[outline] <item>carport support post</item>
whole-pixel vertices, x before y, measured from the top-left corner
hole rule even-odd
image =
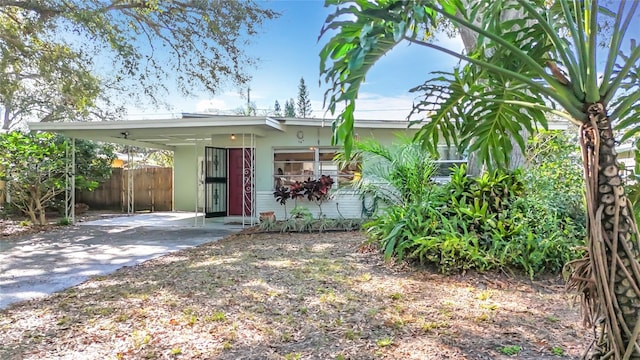
[[[199,143],[197,139],[194,142],[194,153],[196,174],[195,191],[195,206],[194,213],[195,211],[194,223],[194,227],[198,227],[198,221],[199,213],[198,209],[199,205],[199,201],[200,185],[204,178],[205,166],[203,162],[201,167],[198,154],[199,147]],[[206,225],[205,224],[206,209],[204,209],[204,203],[203,205],[203,209],[202,226]]]
[[[71,138],[71,155],[69,152],[68,139],[65,143],[65,207],[65,218],[69,220],[71,224],[75,224],[75,174],[76,170],[75,155],[76,151],[75,144],[75,138]]]
[[[135,192],[134,187],[134,171],[135,167],[133,163],[134,161],[130,145],[127,148],[127,157],[128,163],[127,161],[128,166],[127,171],[127,214],[132,216],[135,212],[134,201]]]
[[[195,195],[195,206],[194,211],[195,215],[194,220],[194,227],[198,225],[198,214],[199,190],[201,171],[199,171],[199,166],[200,166],[198,158],[198,145],[197,141],[195,141],[194,146],[194,154],[196,169]]]
[[[245,141],[245,134],[243,131],[242,136],[242,159],[243,163],[242,180],[242,226],[245,227],[247,218],[245,217],[250,216],[250,224],[252,227],[255,223],[255,210],[256,206],[255,187],[255,134],[250,132],[249,139],[249,150],[247,153],[247,145]],[[247,214],[247,204],[250,204],[249,214]],[[247,192],[247,184],[249,184],[249,188]],[[249,155],[247,160],[247,154]]]
[[[246,151],[245,138],[245,134],[243,131],[242,136],[242,150],[241,154],[242,158],[242,211],[242,228],[244,228],[246,221],[246,185]]]

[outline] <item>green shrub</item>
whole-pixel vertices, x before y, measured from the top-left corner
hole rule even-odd
[[[557,200],[552,193],[530,191],[523,180],[522,172],[505,173],[498,171],[489,172],[478,178],[467,177],[465,166],[454,168],[450,182],[434,189],[424,201],[392,205],[386,208],[383,214],[364,225],[370,240],[378,242],[386,260],[394,258],[400,261],[405,259],[434,264],[443,272],[471,269],[486,270],[497,268],[509,268],[523,270],[532,277],[540,272],[559,272],[566,262],[580,255],[578,247],[584,243],[585,227],[574,220],[577,214],[566,209],[560,211],[549,204]]]
[[[57,223],[57,225],[62,226],[66,226],[71,225],[71,221],[68,217],[64,217],[60,219],[59,219]]]
[[[372,139],[365,139],[354,144],[354,149],[351,154],[351,158],[346,159],[343,152],[336,155],[335,159],[339,164],[340,168],[352,163],[360,163],[362,167],[362,176],[352,184],[360,193],[374,199],[374,203],[379,202],[386,205],[399,205],[420,202],[429,197],[432,190],[435,185],[432,179],[437,172],[438,166],[434,159],[424,152],[420,144],[414,142],[408,138],[400,138],[398,142],[390,146],[385,146]]]
[[[309,209],[303,206],[296,206],[291,210],[290,215],[292,219],[313,219],[313,216]]]
[[[583,167],[579,148],[577,144],[577,140],[560,131],[543,131],[536,135],[529,143],[527,154],[527,167],[523,174],[523,180],[527,189],[527,198],[534,198],[547,205],[549,209],[555,210],[558,217],[568,217],[578,224],[586,224],[584,193]]]
[[[348,159],[338,156],[338,160],[349,163],[358,158],[362,165],[362,178],[354,184],[355,188],[385,204],[371,220],[363,225],[371,242],[379,246],[386,260],[396,259],[435,264],[443,272],[470,269],[486,270],[497,268],[519,269],[532,276],[542,272],[559,272],[565,263],[580,256],[586,235],[582,171],[577,145],[566,134],[559,132],[540,132],[529,144],[527,152],[527,168],[510,172],[494,170],[475,178],[467,176],[466,165],[452,168],[450,182],[439,186],[430,179],[437,173],[434,161],[423,152],[419,144],[406,141],[387,148],[372,140],[356,144],[353,157]]]
[[[277,229],[278,223],[274,218],[268,218],[264,220],[263,220],[258,224],[258,228],[262,231],[273,231]]]

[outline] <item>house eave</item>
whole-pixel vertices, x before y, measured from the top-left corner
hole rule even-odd
[[[354,128],[383,129],[407,129],[409,125],[409,122],[404,120],[359,120],[357,118],[354,122]],[[276,118],[277,120],[286,125],[295,126],[324,127],[331,127],[333,120],[331,119],[305,118]]]
[[[286,126],[278,121],[267,117],[215,116],[191,118],[117,121],[51,123],[33,122],[27,123],[30,129],[36,131],[44,131],[58,133],[69,137],[78,138],[169,150],[174,150],[175,146],[186,145],[193,145],[213,140],[213,136],[235,134],[240,137],[246,135],[253,135],[259,137],[267,136],[269,132],[276,131],[281,132],[285,131]]]

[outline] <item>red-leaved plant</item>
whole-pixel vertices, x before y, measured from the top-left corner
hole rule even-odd
[[[334,181],[330,176],[323,175],[317,180],[309,178],[302,183],[297,181],[289,186],[289,188],[285,187],[286,186],[277,187],[274,196],[279,203],[285,207],[285,219],[287,215],[286,206],[287,200],[291,198],[297,201],[298,198],[306,198],[310,201],[314,201],[318,206],[320,210],[319,216],[322,217],[322,204],[328,197]]]

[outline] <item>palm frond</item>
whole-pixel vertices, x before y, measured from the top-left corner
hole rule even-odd
[[[374,140],[369,140],[355,143],[352,155],[356,155],[361,162],[362,176],[353,183],[353,187],[362,194],[370,195],[388,205],[404,203],[413,199],[423,199],[428,190],[437,171],[438,167],[434,160],[422,149],[420,145],[409,138],[401,138],[391,146],[383,146]],[[343,152],[338,156],[345,156]]]
[[[415,137],[426,148],[435,154],[441,136],[448,145],[454,144],[459,152],[479,150],[479,159],[491,167],[495,166],[508,167],[509,159],[503,155],[512,149],[511,137],[524,152],[526,142],[522,130],[533,133],[537,125],[547,128],[546,112],[548,108],[544,100],[531,94],[521,83],[507,78],[495,76],[489,77],[468,67],[463,70],[456,69],[453,73],[437,73],[438,76],[411,90],[422,93],[421,100],[414,107],[414,111],[429,111],[433,114],[418,132]],[[490,151],[489,148],[494,146],[501,151]]]
[[[380,58],[400,42],[406,31],[416,31],[420,27],[407,15],[412,11],[414,4],[394,1],[376,4],[363,1],[344,0],[340,1],[329,1],[328,4],[347,6],[338,9],[328,17],[319,37],[333,30],[339,30],[326,44],[320,52],[320,73],[324,75],[324,81],[331,85],[324,95],[324,104],[330,113],[335,114],[337,104],[344,104],[344,108],[333,123],[333,144],[344,141],[347,157],[353,145],[353,113],[355,109],[355,99],[368,71]],[[422,18],[420,22],[435,23],[435,16]],[[342,20],[348,17],[348,21]]]

